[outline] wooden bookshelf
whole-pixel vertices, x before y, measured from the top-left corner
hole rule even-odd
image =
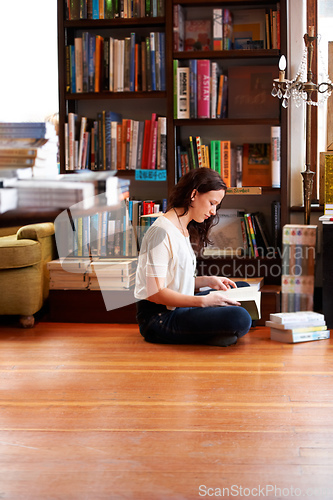
[[[64,0],[58,0],[58,49],[59,71],[59,123],[60,165],[61,173],[65,173],[65,146],[64,127],[69,112],[74,112],[79,114],[90,113],[94,110],[108,109],[117,112],[122,109],[129,110],[137,117],[148,117],[152,109],[167,119],[167,179],[162,188],[166,198],[176,182],[176,157],[175,153],[177,144],[185,138],[189,131],[199,135],[227,135],[229,131],[238,136],[240,141],[248,142],[247,137],[256,137],[257,142],[261,142],[262,131],[268,131],[271,126],[281,126],[281,189],[263,187],[260,201],[268,207],[273,199],[279,200],[281,204],[281,226],[289,222],[289,181],[287,161],[287,142],[288,134],[286,113],[280,113],[279,118],[259,118],[255,116],[242,119],[227,118],[219,119],[192,119],[186,120],[174,119],[173,110],[174,103],[173,86],[173,60],[177,59],[183,64],[192,59],[207,59],[221,62],[224,70],[234,66],[268,65],[277,67],[280,54],[287,54],[287,0],[280,0],[280,19],[281,49],[201,51],[189,52],[174,51],[173,40],[173,8],[179,4],[189,10],[202,9],[211,10],[216,7],[235,9],[264,8],[275,8],[278,1],[252,0],[231,0],[227,1],[213,0],[180,0],[165,1],[165,15],[158,17],[150,17],[122,19],[91,19],[65,20]],[[78,93],[66,92],[66,67],[65,44],[84,31],[89,31],[107,36],[113,33],[121,38],[132,31],[147,33],[154,31],[165,31],[165,67],[166,91],[112,92],[107,91]],[[257,211],[258,196],[238,195],[228,194],[224,207],[237,203],[251,212]],[[133,181],[134,171],[119,171],[117,175],[131,178],[131,195],[136,196],[136,185]],[[276,280],[268,277],[268,284],[276,285]],[[277,263],[264,259],[267,266]],[[150,189],[153,183],[147,184]],[[226,262],[222,257],[221,263]]]

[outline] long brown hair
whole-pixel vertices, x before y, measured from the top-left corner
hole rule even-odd
[[[191,170],[180,178],[179,182],[175,185],[169,197],[167,209],[183,207],[185,212],[181,215],[187,214],[192,201],[191,196],[194,189],[201,193],[206,193],[215,190],[222,190],[226,191],[227,187],[219,173],[208,168],[202,167],[200,168]],[[197,255],[207,244],[211,243],[208,235],[210,228],[218,223],[218,214],[214,215],[203,222],[199,223],[193,220],[188,224],[188,229],[192,246]],[[217,209],[221,206],[218,204]]]

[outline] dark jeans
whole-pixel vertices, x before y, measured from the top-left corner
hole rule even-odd
[[[139,326],[140,332],[147,342],[166,344],[196,344],[226,346],[235,344],[237,340],[248,332],[251,326],[252,322],[250,315],[244,308],[237,306],[207,307],[208,308],[192,307],[184,308],[180,307],[173,310],[169,310],[164,306],[145,300],[137,302],[137,319]],[[244,286],[243,282],[239,282],[236,286]],[[213,290],[201,293],[202,294],[213,292]]]

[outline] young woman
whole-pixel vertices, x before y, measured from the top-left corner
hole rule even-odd
[[[216,220],[216,212],[225,196],[226,186],[219,174],[207,168],[200,168],[189,172],[181,178],[171,194],[167,212],[159,217],[147,231],[142,242],[136,276],[135,295],[137,301],[137,319],[141,333],[146,341],[156,343],[181,344],[200,344],[226,346],[236,343],[238,339],[247,333],[251,326],[251,318],[247,311],[231,299],[223,297],[218,291],[236,287],[235,283],[226,277],[206,276],[196,277],[196,255],[209,241],[208,232]],[[209,286],[213,293],[195,294],[195,290]]]

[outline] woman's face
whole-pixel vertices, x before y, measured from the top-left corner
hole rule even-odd
[[[210,217],[216,214],[217,207],[221,202],[225,195],[225,190],[221,189],[222,190],[214,190],[204,193],[199,193],[196,189],[192,193],[192,201],[189,210],[190,215],[192,220],[194,220],[199,223],[203,222]]]

